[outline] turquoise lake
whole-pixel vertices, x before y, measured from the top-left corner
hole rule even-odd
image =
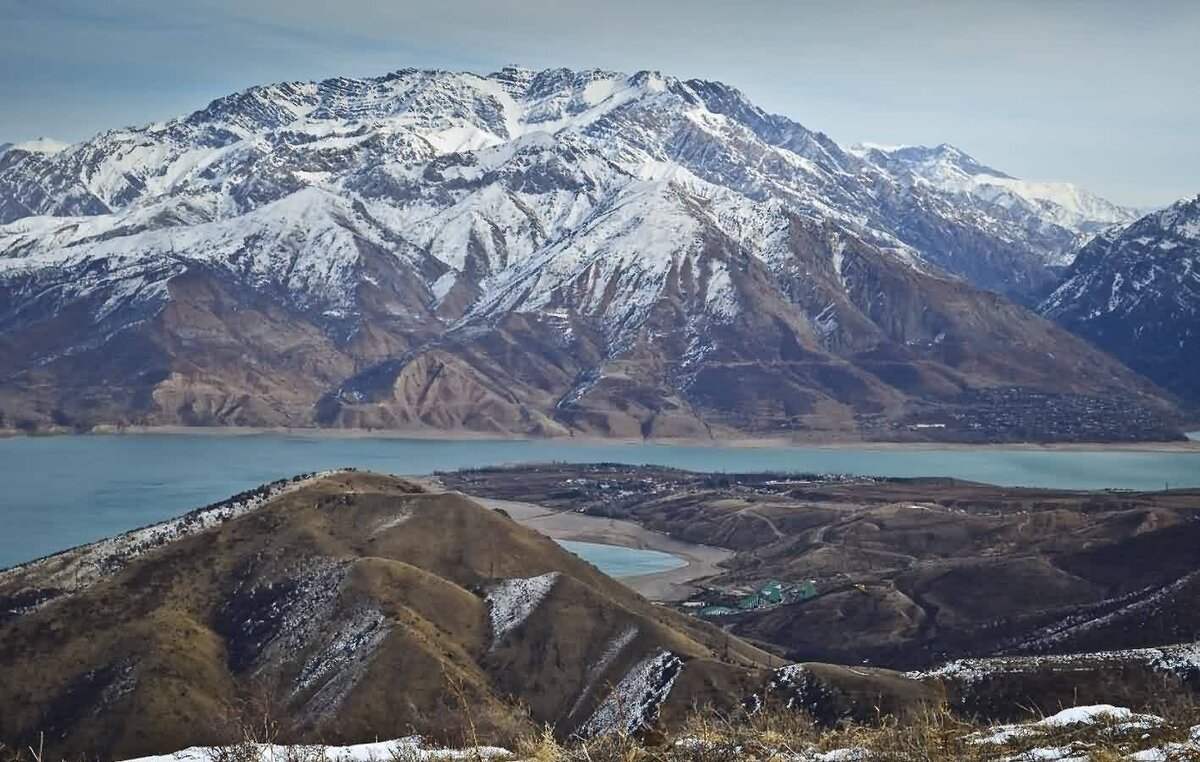
[[[398,474],[418,474],[476,466],[553,461],[652,464],[706,471],[744,472],[771,471],[861,474],[879,476],[949,476],[1003,485],[1090,489],[1156,489],[1200,485],[1200,452],[1062,451],[994,449],[875,449],[867,448],[678,446],[662,444],[578,444],[561,441],[459,441],[382,438],[344,438],[263,434],[242,436],[186,435],[67,436],[0,439],[0,473],[4,496],[0,505],[0,568],[167,518],[274,479],[314,470],[347,466]]]
[[[664,552],[630,548],[586,542],[559,540],[559,545],[593,564],[610,576],[620,578],[665,571],[685,566],[687,562],[682,558]]]

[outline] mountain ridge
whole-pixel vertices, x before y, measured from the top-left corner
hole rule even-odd
[[[1038,308],[1041,313],[1114,355],[1130,366],[1196,406],[1200,404],[1200,385],[1196,382],[1200,369],[1200,196],[1186,199],[1101,234],[1082,249],[1061,283]]]
[[[1032,288],[1049,278],[1050,265],[1010,218],[922,183],[904,184],[815,131],[759,109],[728,85],[642,73],[507,69],[489,76],[406,69],[380,78],[266,85],[227,96],[186,117],[131,130],[114,130],[50,156],[11,150],[0,161],[0,258],[0,325],[6,357],[0,364],[0,410],[19,425],[129,423],[438,427],[558,435],[580,431],[619,436],[687,436],[800,429],[893,437],[930,416],[949,428],[984,429],[983,438],[1112,438],[1118,431],[1062,428],[1080,404],[1131,410],[1130,437],[1169,437],[1170,404],[1150,385],[1035,318],[945,272],[947,268],[1008,289]],[[1009,413],[951,425],[978,397],[1020,399],[1019,426],[996,423]],[[749,375],[742,389],[729,388],[734,367]],[[1007,360],[990,349],[1019,347]]]
[[[228,742],[244,729],[226,726],[226,713],[269,695],[282,742],[353,740],[417,733],[454,744],[475,736],[507,741],[550,725],[559,737],[639,731],[658,722],[678,722],[696,706],[731,709],[772,680],[771,657],[713,627],[651,604],[545,537],[459,494],[431,493],[410,481],[376,474],[340,470],[278,483],[166,523],[0,572],[0,643],[6,679],[0,687],[0,736],[20,742],[42,733],[48,753],[116,758],[174,751],[182,746]],[[882,669],[855,677],[843,668],[825,666],[819,705],[830,713],[864,712],[868,695],[900,710],[937,699],[937,691]],[[73,575],[69,566],[99,557],[112,559],[95,578]]]

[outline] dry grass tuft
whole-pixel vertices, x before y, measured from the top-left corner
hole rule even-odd
[[[873,723],[846,723],[834,728],[816,726],[806,714],[775,706],[725,715],[710,711],[696,712],[679,726],[668,731],[654,729],[634,736],[616,732],[588,739],[561,740],[549,726],[521,735],[504,744],[519,762],[813,762],[824,758],[858,762],[990,762],[1044,759],[1047,749],[1092,762],[1126,761],[1135,753],[1157,748],[1168,762],[1200,761],[1200,749],[1186,745],[1191,729],[1200,725],[1200,707],[1190,695],[1163,696],[1155,711],[1161,722],[1141,717],[1133,721],[1110,718],[1073,726],[1039,725],[1033,720],[1004,727],[969,721],[942,707],[900,718],[880,715]],[[211,751],[208,762],[260,762],[263,745],[276,743],[281,729],[260,709],[243,713],[237,740]],[[328,762],[324,747],[296,745],[276,754],[275,762]],[[39,748],[0,745],[0,762],[45,762]],[[470,714],[460,721],[466,750],[496,741],[476,736]],[[408,747],[397,745],[392,756],[379,762],[416,762],[429,757]],[[461,712],[470,703],[466,693],[457,692]],[[462,758],[476,762],[484,756],[469,751]],[[1006,727],[1019,732],[996,733]],[[836,751],[837,757],[821,756]]]

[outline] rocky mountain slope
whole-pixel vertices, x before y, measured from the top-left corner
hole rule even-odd
[[[1061,255],[1056,246],[1099,220],[1064,217],[1063,206],[1014,205],[913,179],[911,170],[844,150],[821,134],[760,110],[727,85],[658,75],[509,69],[487,76],[409,70],[374,79],[253,87],[172,122],[110,132],[63,150],[9,150],[0,156],[0,311],[0,407],[9,425],[89,426],[97,422],[462,428],[553,435],[578,431],[616,436],[679,436],[790,431],[895,437],[932,418],[951,439],[1159,438],[1173,435],[1170,404],[1128,371],[1024,310],[947,273],[967,275],[980,287],[1023,292],[1039,286]],[[1109,423],[1077,424],[1092,415]]]
[[[1042,313],[1109,352],[1133,368],[1194,405],[1200,405],[1200,198],[1186,199],[1120,228],[1104,232],[1081,250],[1062,282],[1040,307]]]
[[[561,736],[638,730],[651,723],[679,721],[694,706],[735,707],[773,680],[767,655],[713,627],[649,603],[552,541],[461,495],[430,493],[400,478],[336,471],[278,483],[159,525],[0,572],[0,739],[21,745],[44,734],[47,756],[121,758],[237,739],[239,710],[269,711],[283,741],[357,742],[418,733],[438,742],[505,741],[549,725]],[[855,676],[841,668],[817,665],[806,690],[820,692],[811,702],[834,717],[882,704],[898,711],[936,698],[936,690],[883,670]]]

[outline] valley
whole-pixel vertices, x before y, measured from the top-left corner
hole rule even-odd
[[[722,571],[721,565],[733,555],[732,550],[682,541],[664,533],[651,531],[632,521],[591,515],[580,512],[550,509],[532,503],[477,497],[483,505],[502,511],[521,524],[556,540],[579,541],[658,551],[682,559],[685,563],[678,568],[644,575],[622,577],[621,582],[649,600],[657,602],[676,602],[689,598],[697,591],[696,582],[714,576]]]
[[[442,484],[478,496],[528,500],[555,510],[634,522],[678,540],[726,548],[734,552],[679,610],[702,618],[791,660],[879,664],[913,670],[964,657],[1080,652],[1148,647],[1195,640],[1200,633],[1195,614],[1200,584],[1200,490],[1079,492],[994,486],[941,478],[893,479],[793,474],[702,474],[666,469],[597,464],[576,466],[543,464],[439,474]]]

